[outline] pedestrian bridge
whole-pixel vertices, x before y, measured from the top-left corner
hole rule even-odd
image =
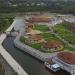
[[[7,32],[2,32],[4,33],[8,36],[10,37],[10,36],[14,37],[18,35],[19,33],[19,31],[5,31]]]

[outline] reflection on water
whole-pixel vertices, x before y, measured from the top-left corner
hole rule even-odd
[[[19,63],[26,71],[29,75],[69,75],[69,74],[61,70],[60,72],[54,73],[46,68],[44,66],[42,62],[36,59],[30,55],[26,53],[21,51],[18,49],[14,47],[14,43],[13,42],[14,38],[10,37],[6,39],[5,40],[3,43],[3,45],[7,50]]]

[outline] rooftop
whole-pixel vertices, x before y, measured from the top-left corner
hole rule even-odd
[[[57,57],[64,62],[68,64],[75,65],[75,53],[67,52],[61,52],[57,54]]]

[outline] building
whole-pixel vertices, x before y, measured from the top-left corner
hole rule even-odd
[[[60,52],[62,53],[58,53],[57,56],[59,59],[68,64],[75,65],[75,53],[65,52]]]

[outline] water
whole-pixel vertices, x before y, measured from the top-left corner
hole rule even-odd
[[[44,67],[43,62],[40,61],[28,54],[24,52],[23,52],[20,50],[14,47],[14,42],[13,44],[14,37],[9,37],[8,39],[7,37],[3,43],[3,45],[7,50],[14,58],[15,59],[17,60],[20,65],[25,69],[23,70],[27,70],[25,71],[30,75],[69,75],[67,72],[63,71],[62,70],[56,73],[54,73],[46,68]]]

